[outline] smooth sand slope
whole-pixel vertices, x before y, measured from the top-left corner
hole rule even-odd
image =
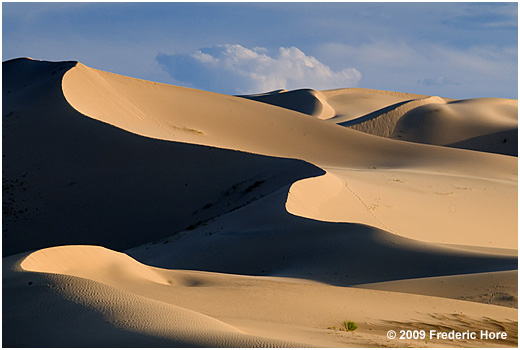
[[[3,293],[25,307],[30,306],[40,311],[29,319],[20,315],[23,310],[12,304],[6,306],[4,313],[14,323],[10,326],[17,337],[16,345],[31,346],[73,346],[79,344],[90,346],[277,346],[400,346],[404,345],[427,346],[425,341],[402,342],[385,339],[386,330],[406,328],[442,330],[485,327],[494,330],[504,330],[514,335],[516,310],[492,305],[481,305],[476,309],[474,303],[441,298],[408,295],[399,293],[335,287],[303,280],[240,276],[191,271],[163,270],[143,265],[123,254],[93,246],[63,246],[11,257],[4,260],[4,277],[9,283]],[[353,334],[326,329],[343,321],[347,313],[363,328]],[[489,346],[514,345],[514,339],[506,342],[485,342]],[[460,342],[460,345],[472,346],[480,342]],[[13,338],[9,337],[4,344],[9,347]],[[36,338],[26,336],[32,333],[40,336]],[[45,273],[16,272],[21,270]],[[64,325],[67,315],[71,319]],[[435,341],[431,345],[444,343]]]
[[[107,73],[78,64],[65,73],[62,85],[65,98],[78,111],[90,117],[141,135],[167,140],[193,143],[232,149],[272,156],[301,159],[319,166],[336,166],[360,168],[384,167],[401,168],[419,168],[440,172],[445,168],[451,172],[467,175],[516,179],[516,159],[487,153],[462,152],[448,148],[433,148],[426,145],[404,143],[376,137],[326,123],[306,115],[285,109],[236,97],[149,82]],[[476,166],[486,161],[490,167]]]
[[[518,120],[517,116],[518,100],[491,98],[484,98],[464,100],[456,100],[438,97],[377,90],[353,88],[321,91],[307,89],[291,91],[278,91],[264,94],[241,96],[246,98],[298,111],[328,121],[373,135],[409,141],[511,155],[517,155],[518,142],[517,129]]]
[[[287,210],[293,214],[322,221],[363,223],[406,237],[428,242],[505,249],[517,249],[517,223],[514,219],[517,212],[517,202],[516,183],[512,181],[485,179],[476,177],[418,172],[393,169],[377,169],[371,170],[357,169],[325,168],[327,175],[302,180],[293,184],[290,190],[286,205]],[[494,192],[491,197],[489,191]]]
[[[3,63],[4,228],[3,237],[3,346],[102,347],[259,347],[276,346],[358,347],[517,346],[517,159],[513,148],[517,141],[517,101],[499,99],[453,100],[444,98],[362,89],[279,91],[251,96],[229,96],[133,79],[93,69],[76,62],[44,62],[21,58]],[[388,330],[497,331],[508,333],[506,340],[390,340],[386,335]],[[341,321],[354,320],[360,327],[354,332],[338,331]]]
[[[64,98],[61,88],[62,77],[75,63],[54,63],[21,59],[4,63],[3,116],[3,256],[46,247],[64,244],[95,244],[118,250],[122,250],[158,239],[244,205],[281,187],[303,178],[323,174],[322,170],[300,161],[267,157],[189,144],[163,141],[130,134],[112,126],[83,116],[71,107]]]
[[[440,243],[464,244],[469,234],[474,245],[516,249],[517,233],[516,159],[495,154],[471,152],[399,142],[357,132],[269,105],[253,103],[238,98],[171,86],[166,86],[118,76],[79,65],[65,74],[63,85],[65,96],[72,106],[87,115],[133,132],[144,132],[150,136],[179,141],[192,142],[268,155],[303,159],[327,170],[327,177],[307,180],[296,185],[293,191],[302,194],[296,201],[289,197],[287,209],[295,214],[320,220],[364,223],[408,237]],[[500,125],[506,120],[510,128],[514,121],[511,116],[512,102],[505,104],[504,113],[491,113],[475,120]],[[319,92],[302,90],[294,93],[280,93],[295,105],[303,93],[305,99],[311,95],[326,98]],[[480,195],[489,188],[493,188],[495,202],[489,205],[486,194]],[[488,204],[485,215],[474,215],[483,203]],[[384,186],[390,183],[401,185],[402,196],[396,196],[395,186]],[[478,100],[476,108],[468,101],[472,113],[488,100]],[[448,128],[454,135],[468,128]],[[489,231],[498,230],[498,237],[490,239]],[[489,110],[494,111],[496,100],[491,100]],[[367,182],[372,188],[358,191]],[[408,216],[419,217],[419,220],[407,220]],[[315,199],[325,196],[323,203]],[[306,200],[314,207],[309,210]],[[205,111],[215,105],[213,112]],[[359,172],[369,169],[368,175]],[[155,123],[144,123],[151,118]],[[446,119],[455,119],[448,113]],[[474,117],[470,112],[466,119]],[[112,103],[102,103],[110,99]]]

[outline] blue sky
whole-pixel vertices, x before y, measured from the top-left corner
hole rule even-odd
[[[47,60],[77,60],[91,67],[133,77],[230,94],[255,93],[278,89],[359,87],[417,93],[455,98],[490,97],[518,98],[518,3],[235,3],[19,3],[3,2],[2,7],[2,60],[25,56]]]

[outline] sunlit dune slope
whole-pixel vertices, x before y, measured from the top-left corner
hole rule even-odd
[[[282,90],[262,94],[248,95],[240,96],[242,97],[274,105],[293,110],[339,124],[351,121],[355,123],[358,118],[374,113],[379,113],[386,108],[395,108],[395,105],[401,104],[411,100],[423,98],[428,96],[388,91],[356,88],[349,88],[345,89],[339,89],[319,91],[310,89],[303,89],[290,91]]]
[[[369,168],[373,166],[390,167],[419,167],[433,171],[440,171],[449,166],[449,171],[477,176],[500,176],[508,178],[516,172],[515,160],[488,154],[466,153],[447,148],[440,149],[420,144],[406,144],[361,133],[293,111],[241,98],[179,87],[154,83],[107,73],[78,64],[64,75],[63,84],[64,97],[78,111],[90,117],[141,135],[167,140],[186,142],[245,151],[265,155],[301,159],[319,166],[336,166]],[[487,162],[490,167],[478,167],[477,163]]]
[[[517,346],[517,168],[517,159],[512,151],[517,139],[517,101],[498,99],[456,101],[445,98],[363,89],[277,91],[253,96],[230,96],[140,80],[97,70],[76,62],[49,62],[21,59],[3,62],[3,256],[3,346],[14,347],[322,347]],[[451,330],[485,329],[509,333],[505,341],[390,340],[387,336],[388,329]],[[347,319],[360,325],[356,333],[333,329]]]
[[[247,98],[297,111],[369,134],[414,142],[446,146],[517,156],[518,100],[490,98],[459,100],[428,96],[367,89],[351,88],[323,91],[307,90],[283,91],[256,95],[242,96]]]
[[[491,98],[481,98],[466,100],[426,104],[411,110],[404,114],[398,121],[390,137],[408,141],[441,145],[513,155],[518,155],[518,100]]]
[[[363,224],[324,222],[291,215],[284,210],[288,188],[280,190],[238,210],[222,216],[189,232],[183,232],[167,237],[164,241],[133,248],[125,252],[140,261],[153,266],[256,275],[263,275],[304,278],[341,286],[414,278],[450,275],[491,271],[516,270],[517,266],[516,248],[502,252],[498,249],[495,254],[479,253],[401,237],[395,234]],[[472,237],[464,230],[461,235],[469,245],[473,245]]]
[[[319,220],[367,224],[409,238],[438,243],[463,244],[471,237],[471,245],[516,248],[516,158],[496,154],[455,149],[383,138],[349,129],[302,113],[246,99],[139,80],[96,70],[75,62],[53,63],[20,59],[5,63],[4,93],[8,102],[4,111],[4,147],[9,152],[4,152],[7,219],[4,223],[4,255],[57,244],[100,244],[117,249],[126,249],[202,223],[294,182],[285,208],[294,214]],[[321,91],[304,90],[266,94],[293,105],[309,100],[338,109],[360,111],[405,103],[386,114],[422,100],[424,109],[435,102],[458,111],[459,119],[467,120],[463,111],[473,111],[475,103],[487,106],[493,111],[500,105],[509,114],[515,103],[495,99],[448,103],[438,98],[362,89]],[[504,125],[514,126],[514,118],[497,113],[479,117],[485,122],[476,128],[482,132],[485,123],[502,118]],[[201,147],[207,145],[267,155],[301,159],[308,163]],[[327,170],[327,177],[314,177],[324,173],[308,162]],[[452,134],[464,134],[467,128],[457,127]],[[53,232],[52,236],[41,235],[40,231]],[[418,123],[422,118],[405,117]],[[448,114],[448,125],[455,118]],[[380,116],[367,121],[382,120]],[[490,230],[498,232],[489,237]]]
[[[326,168],[327,175],[300,180],[292,185],[286,203],[286,209],[293,214],[322,221],[364,223],[406,237],[427,242],[507,249],[517,249],[518,241],[517,213],[518,209],[517,183],[513,181],[492,180],[473,177],[464,177],[448,174],[424,173],[391,169],[355,170],[350,169]]]
[[[4,259],[4,293],[18,300],[17,307],[10,303],[4,310],[6,316],[12,316],[20,310],[30,310],[31,305],[40,311],[30,319],[9,317],[15,325],[4,346],[151,346],[209,347],[362,346],[399,345],[385,338],[387,329],[413,326],[419,329],[426,327],[440,331],[447,325],[462,321],[468,327],[483,327],[507,330],[511,337],[506,344],[513,345],[515,341],[515,310],[492,305],[481,305],[478,309],[471,302],[381,291],[334,287],[300,280],[228,275],[203,272],[156,269],[139,263],[125,255],[96,246],[66,246],[47,249]],[[346,338],[325,328],[343,321],[346,314],[357,322],[360,327],[356,334]]]
[[[72,244],[94,244],[120,250],[159,239],[172,233],[188,228],[241,206],[299,179],[324,173],[320,169],[300,161],[268,157],[233,151],[143,137],[81,115],[69,105],[63,96],[61,86],[63,74],[77,63],[73,62],[44,62],[25,59],[3,62],[3,256],[55,245]]]
[[[79,64],[66,73],[63,80],[64,94],[71,105],[84,114],[130,131],[157,138],[215,146],[274,156],[302,159],[327,169],[329,174],[336,173],[333,167],[364,170],[369,169],[369,174],[378,178],[365,181],[373,187],[359,191],[355,174],[340,173],[339,181],[329,194],[319,185],[314,190],[302,189],[303,184],[318,183],[322,185],[326,178],[310,179],[296,184],[289,198],[287,209],[295,214],[320,220],[364,223],[411,238],[442,243],[462,244],[471,235],[475,236],[472,243],[479,246],[493,245],[502,248],[516,247],[516,221],[512,220],[516,212],[516,196],[513,190],[516,185],[516,158],[487,153],[480,153],[392,140],[354,131],[322,120],[330,117],[332,105],[327,104],[327,98],[333,99],[345,109],[359,101],[363,107],[380,107],[391,101],[409,99],[415,95],[355,89],[352,99],[340,99],[341,89],[322,93],[311,90],[299,90],[292,92],[275,92],[250,98],[256,99],[277,98],[277,104],[311,114],[316,118],[284,108],[276,107],[247,99],[143,81],[103,72]],[[357,125],[369,125],[371,134],[380,127],[377,121],[396,123],[408,111],[446,102],[438,97],[421,97],[407,101],[401,106]],[[498,201],[485,215],[474,215],[487,200],[487,195],[474,195],[474,190],[485,190],[490,186],[500,188],[494,198]],[[453,127],[452,140],[460,140],[476,134],[463,126]],[[383,195],[378,194],[380,185],[393,179],[404,184],[400,188],[382,189]],[[487,121],[503,118],[511,128],[515,122],[514,118],[499,114],[481,118]],[[414,174],[406,175],[387,173],[382,175],[379,169],[398,169],[413,170]],[[424,143],[438,141],[445,132],[432,130],[432,138],[424,137]],[[457,181],[457,175],[474,178],[471,184]],[[469,111],[475,110],[474,103],[490,104],[484,101],[460,103],[469,105]],[[489,230],[497,229],[500,233],[497,238],[489,238]],[[433,188],[416,196],[416,188]],[[485,127],[481,125],[475,129],[482,134]],[[443,174],[431,182],[434,173]],[[325,194],[325,201],[315,201]],[[453,118],[448,116],[448,129]],[[302,194],[296,201],[294,193]],[[460,233],[454,236],[451,230],[455,230]],[[506,105],[514,109],[512,101]],[[425,230],[423,222],[430,222]],[[421,125],[420,118],[413,118]],[[409,220],[410,215],[418,220]]]
[[[20,256],[13,266],[13,259],[4,260],[4,276],[8,276],[4,288],[4,295],[14,302],[3,309],[5,314],[11,322],[9,336],[3,338],[5,346],[53,347],[154,347],[285,347],[297,344],[279,340],[248,335],[236,328],[207,315],[150,297],[147,292],[135,293],[124,288],[120,284],[139,286],[143,291],[156,289],[168,281],[151,268],[140,264],[123,254],[92,246],[67,246],[35,252],[20,262]],[[37,311],[33,317],[19,317],[22,312]],[[36,271],[41,273],[21,273],[20,269],[27,271]]]

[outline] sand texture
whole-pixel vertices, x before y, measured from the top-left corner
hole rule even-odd
[[[282,90],[247,96],[231,96],[140,80],[97,70],[76,62],[47,62],[24,58],[3,62],[3,347],[517,347],[518,192],[517,188],[518,100],[487,98],[463,100],[370,89]],[[430,339],[430,332],[478,332],[477,339]],[[426,339],[399,339],[400,330],[425,331]],[[481,339],[480,331],[507,333],[506,339]],[[343,321],[354,321],[359,328],[349,332],[340,329]],[[386,337],[389,330],[398,332],[397,340]]]

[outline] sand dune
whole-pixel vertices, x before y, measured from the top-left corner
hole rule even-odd
[[[4,196],[3,235],[3,256],[46,247],[67,244],[95,244],[118,250],[122,250],[168,236],[171,232],[182,230],[246,204],[294,181],[324,173],[320,169],[300,161],[267,157],[182,143],[169,142],[133,135],[107,124],[101,123],[81,115],[68,104],[61,91],[62,75],[75,64],[17,60],[4,63],[4,78],[3,171]]]
[[[434,277],[414,279],[399,280],[393,281],[358,285],[355,287],[400,292],[414,294],[427,295],[467,300],[485,303],[491,303],[516,308],[518,304],[515,296],[517,292],[518,278],[516,271],[502,271],[498,272],[492,272]]]
[[[205,347],[209,346],[276,347],[295,345],[287,342],[246,335],[236,328],[209,316],[125,290],[125,288],[115,288],[111,286],[110,280],[125,281],[125,277],[133,279],[131,283],[152,288],[164,284],[156,280],[157,274],[152,269],[143,267],[128,258],[123,262],[120,253],[100,251],[98,247],[79,247],[50,248],[47,252],[37,252],[37,256],[28,255],[29,261],[23,260],[20,267],[41,272],[62,273],[58,275],[51,274],[22,276],[15,274],[7,289],[8,296],[20,299],[17,309],[7,307],[5,313],[16,322],[9,327],[13,330],[3,345],[37,347],[88,346],[96,347],[111,346],[139,347],[150,346]],[[18,307],[30,307],[33,300],[38,300],[39,304],[35,308],[46,317],[36,317],[29,320],[17,317]],[[126,273],[121,274],[115,267],[123,268]],[[88,279],[75,277],[78,275],[92,277]],[[136,265],[142,268],[137,272],[133,269]],[[81,264],[87,271],[80,269]],[[103,283],[97,283],[98,277]],[[107,266],[110,271],[104,271]],[[56,327],[62,326],[61,330]]]
[[[309,347],[360,347],[517,346],[517,116],[517,100],[498,99],[461,100],[368,89],[276,91],[258,95],[230,96],[139,80],[93,69],[77,62],[49,62],[19,59],[3,62],[3,298],[3,345],[10,347]],[[507,332],[506,340],[387,339],[388,330],[485,331]],[[339,331],[340,323],[350,319],[360,326],[355,332]]]
[[[481,319],[480,310],[476,312],[473,303],[432,297],[414,296],[391,292],[335,287],[296,280],[254,277],[147,268],[118,253],[91,246],[68,246],[37,251],[19,260],[22,270],[55,273],[60,275],[24,275],[7,271],[13,279],[8,287],[17,286],[17,292],[47,302],[53,297],[70,301],[59,303],[60,309],[52,311],[51,315],[69,311],[71,301],[82,316],[81,307],[94,311],[105,321],[105,325],[88,320],[96,332],[103,332],[107,336],[89,340],[91,346],[108,345],[127,331],[135,345],[142,344],[181,346],[291,346],[340,346],[349,344],[370,346],[385,345],[399,346],[399,341],[384,340],[384,327],[402,328],[412,317],[419,330],[443,315],[451,315],[456,319],[478,327],[479,323],[488,327],[502,327],[513,334],[515,324],[508,320],[516,316],[515,310],[496,306],[482,305],[480,309],[485,309],[487,319]],[[327,326],[339,324],[347,313],[366,329],[349,338]],[[73,344],[74,327],[65,337],[46,341],[49,346]],[[37,319],[30,326],[21,328],[18,332],[21,336],[35,326],[42,330],[52,331],[52,323],[44,323]],[[91,268],[92,263],[105,266],[111,273],[96,275],[77,267]],[[370,299],[371,307],[359,309],[352,306]],[[86,328],[79,339],[94,335],[91,328]],[[41,344],[38,339],[25,339],[25,345]],[[445,316],[437,329],[441,330],[450,320]],[[124,267],[127,271],[121,276],[114,266]],[[278,338],[300,340],[291,343]],[[132,266],[139,266],[138,272],[132,272]],[[415,345],[425,345],[424,341],[415,341]],[[434,314],[431,308],[433,302],[436,306]],[[154,279],[162,274],[160,282]],[[154,340],[147,340],[145,336],[151,336]],[[127,339],[121,344],[131,344]],[[91,255],[90,262],[84,258]],[[24,283],[29,278],[31,285]],[[131,276],[132,284],[126,279]],[[399,307],[406,303],[408,308]],[[85,274],[91,278],[84,280]],[[514,344],[513,340],[505,344]]]
[[[322,92],[309,89],[301,89],[291,91],[281,90],[263,94],[247,95],[239,96],[241,97],[281,107],[299,112],[324,120],[336,117],[336,111],[329,103]]]
[[[473,252],[409,239],[366,225],[351,223],[330,223],[293,216],[283,210],[288,189],[281,190],[238,210],[215,219],[189,232],[183,232],[167,237],[165,241],[134,248],[125,252],[138,260],[150,265],[167,268],[178,268],[255,275],[303,278],[340,286],[351,286],[364,283],[373,283],[393,280],[450,275],[488,271],[516,270],[516,256]],[[406,264],[407,260],[417,264]]]
[[[388,137],[392,135],[396,125],[403,115],[412,110],[424,105],[428,105],[434,103],[441,103],[445,102],[442,98],[435,96],[426,97],[400,102],[384,108],[362,116],[353,120],[341,123],[341,125],[349,127],[356,130],[383,137]]]
[[[510,155],[517,155],[518,104],[517,100],[490,98],[470,99],[461,101],[433,96],[428,96],[367,89],[352,88],[324,91],[306,90],[288,91],[246,96],[244,97],[297,111],[336,123],[352,129],[379,136],[415,142]]]
[[[286,203],[287,210],[292,214],[323,221],[364,223],[409,238],[435,243],[465,245],[469,236],[473,246],[507,249],[516,249],[518,242],[517,236],[518,226],[514,218],[517,212],[517,185],[514,181],[464,177],[448,174],[426,174],[419,172],[388,169],[361,170],[326,168],[327,175],[298,181],[292,185]],[[480,215],[476,215],[484,206],[486,210]],[[489,196],[490,189],[495,195]]]
[[[242,97],[274,105],[293,110],[319,118],[331,121],[338,124],[344,123],[350,121],[355,122],[359,118],[381,110],[387,108],[393,109],[395,104],[400,104],[412,100],[424,98],[428,96],[379,90],[355,88],[350,88],[346,89],[339,89],[320,91],[308,89],[303,89],[291,91],[281,90],[263,94],[248,95],[240,96]]]
[[[361,133],[313,118],[297,112],[241,98],[173,86],[164,85],[121,76],[92,69],[80,63],[65,73],[62,85],[64,95],[70,105],[83,114],[95,119],[134,133],[158,139],[185,142],[237,150],[270,156],[300,159],[319,166],[333,166],[369,168],[373,166],[400,167],[412,167],[416,165],[432,171],[443,171],[441,167],[449,167],[449,172],[471,173],[475,176],[509,176],[516,177],[515,159],[482,153],[464,153],[447,148],[439,149],[420,144],[406,144]],[[494,163],[493,167],[483,167],[476,165],[482,162]]]
[[[518,127],[518,102],[506,99],[486,98],[426,104],[409,111],[400,118],[390,137],[410,141],[441,145],[512,155],[517,155],[518,141],[517,131]]]

